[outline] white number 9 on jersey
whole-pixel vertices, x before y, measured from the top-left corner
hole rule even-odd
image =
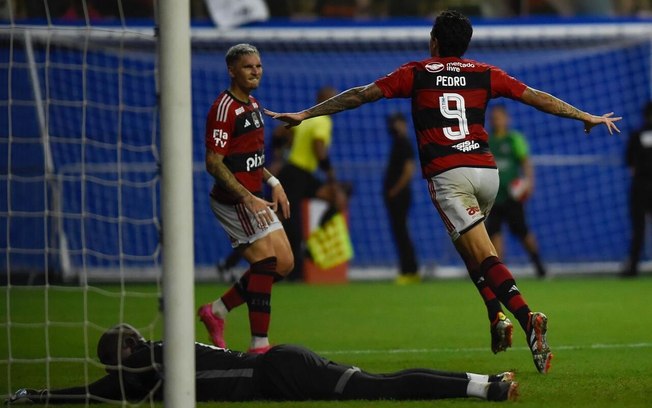
[[[451,140],[457,140],[464,139],[469,134],[468,121],[466,116],[465,103],[464,99],[460,94],[454,93],[444,93],[439,99],[440,110],[443,116],[448,119],[456,119],[459,123],[459,130],[455,130],[451,127],[447,127],[443,128],[444,135]],[[456,106],[453,110],[448,106],[452,101]]]

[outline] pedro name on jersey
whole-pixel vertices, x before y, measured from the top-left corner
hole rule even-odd
[[[493,66],[472,60],[453,57],[434,57],[422,61],[407,63],[388,75],[375,81],[386,98],[412,98],[412,117],[418,141],[419,155],[424,178],[429,178],[450,169],[458,167],[482,167],[495,168],[496,164],[488,146],[488,135],[484,127],[486,107],[490,99],[499,97],[520,98],[526,87],[523,83],[511,77],[501,70]]]
[[[224,156],[223,162],[239,182],[249,191],[258,196],[262,196],[263,167],[265,162],[264,145],[264,122],[257,100],[251,96],[248,103],[237,100],[229,91],[224,91],[216,99],[208,112],[206,124],[205,143],[206,149]],[[230,204],[238,203],[238,198],[222,186],[220,182],[216,180],[210,195],[219,202]]]

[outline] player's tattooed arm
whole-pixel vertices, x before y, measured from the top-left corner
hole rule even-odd
[[[210,174],[216,179],[218,183],[230,192],[243,199],[252,194],[240,183],[239,183],[231,171],[226,166],[223,161],[224,156],[209,150],[207,150],[206,157],[206,168],[209,174]]]
[[[521,97],[521,101],[536,108],[537,109],[557,116],[579,120],[584,123],[585,132],[589,133],[592,128],[603,123],[606,127],[611,135],[613,131],[620,132],[615,123],[623,118],[619,117],[614,117],[612,112],[599,116],[582,111],[568,103],[548,93],[529,87],[528,86]]]
[[[374,82],[368,85],[351,88],[317,105],[305,110],[307,114],[307,118],[331,114],[345,110],[357,108],[363,104],[376,101],[383,97],[382,91]]]
[[[559,116],[574,119],[583,120],[589,115],[582,111],[560,99],[548,93],[532,88],[528,87],[522,95],[522,101],[544,112]]]
[[[363,104],[376,101],[380,99],[384,96],[380,88],[374,82],[367,85],[351,88],[317,105],[300,112],[290,113],[278,113],[265,109],[264,113],[276,119],[286,122],[288,127],[298,126],[304,120],[314,117],[332,114],[346,110],[356,108]]]

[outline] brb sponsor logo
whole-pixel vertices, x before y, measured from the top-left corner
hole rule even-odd
[[[228,133],[220,129],[214,129],[213,132],[213,137],[215,144],[215,146],[218,146],[224,148],[229,137]]]
[[[265,157],[264,153],[262,154],[254,154],[254,156],[249,156],[246,160],[247,171],[251,171],[251,170],[259,168],[263,166],[265,161]]]
[[[469,208],[468,206],[466,210],[469,216],[472,216],[480,212],[480,208],[477,206],[470,206]]]
[[[467,152],[475,150],[480,148],[480,144],[475,141],[466,141],[450,146],[453,148],[462,152]]]

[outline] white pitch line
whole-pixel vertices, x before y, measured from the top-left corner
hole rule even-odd
[[[318,351],[319,354],[341,355],[344,354],[415,354],[438,353],[455,353],[478,352],[484,352],[489,349],[485,347],[481,348],[478,347],[474,348],[433,348],[411,349],[392,349],[388,350],[376,349],[350,350],[328,350]],[[639,343],[615,344],[605,344],[599,343],[587,345],[564,345],[552,347],[553,352],[557,350],[571,350],[594,349],[622,349],[645,348],[652,348],[652,343],[648,342],[643,342]],[[526,347],[513,347],[514,350],[530,350]]]

